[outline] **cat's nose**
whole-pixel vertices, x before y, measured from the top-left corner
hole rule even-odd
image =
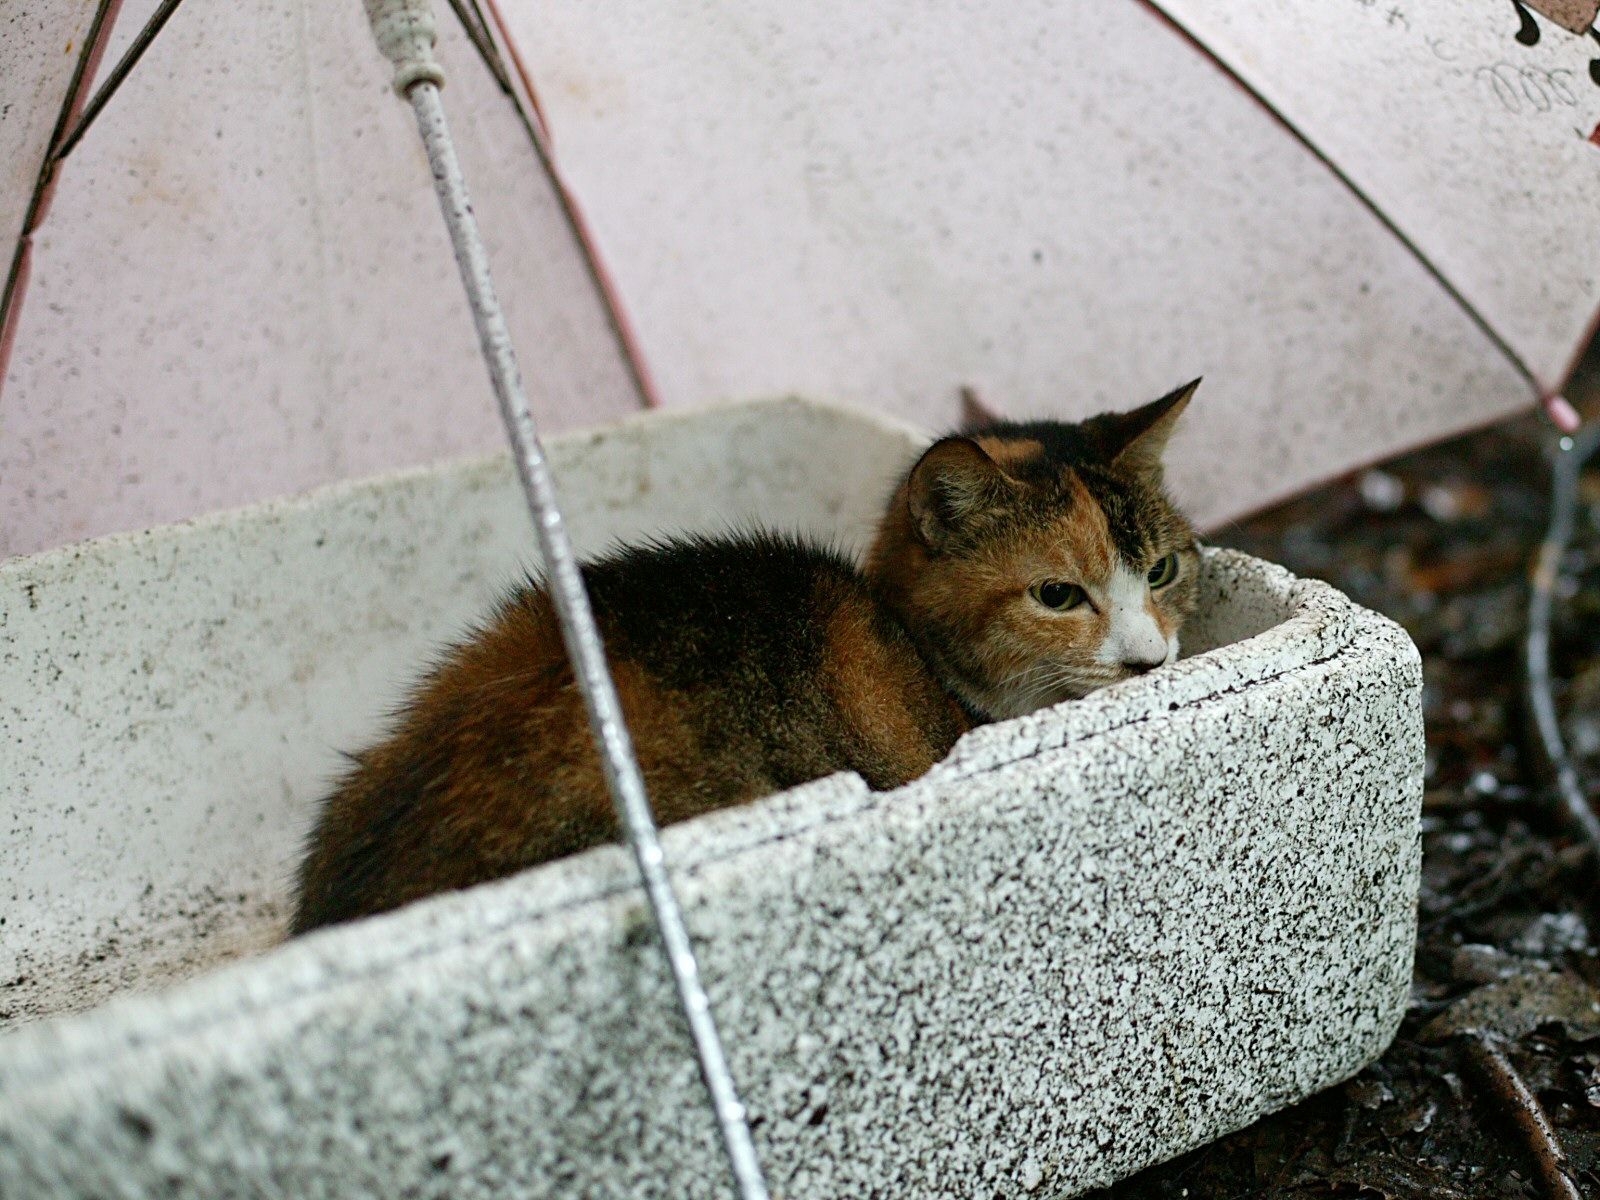
[[[1143,675],[1165,663],[1166,659],[1164,658],[1153,660],[1147,660],[1139,659],[1122,661],[1122,667],[1131,675]]]

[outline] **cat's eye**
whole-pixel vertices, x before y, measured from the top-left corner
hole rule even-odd
[[[1147,574],[1148,585],[1154,590],[1170,584],[1176,577],[1178,572],[1178,559],[1176,554],[1169,554],[1152,566]]]
[[[1081,586],[1067,582],[1051,581],[1035,585],[1032,592],[1035,598],[1046,607],[1058,611],[1069,610],[1081,604],[1086,598],[1086,593]]]

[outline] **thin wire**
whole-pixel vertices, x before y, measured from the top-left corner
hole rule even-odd
[[[535,128],[542,154],[551,152],[552,137],[550,124],[537,91],[534,87],[530,75],[522,58],[516,42],[495,0],[472,0],[475,10],[483,14],[483,5],[487,5],[489,17],[498,33],[497,44],[504,45],[521,82],[530,111],[531,123]]]
[[[477,24],[491,44],[493,44],[493,36],[488,18],[486,17],[478,0],[467,0]],[[498,51],[496,47],[495,54],[498,62]]]
[[[1550,671],[1550,627],[1554,594],[1562,573],[1562,562],[1573,534],[1580,472],[1583,466],[1600,445],[1600,425],[1592,424],[1575,438],[1561,437],[1553,470],[1550,525],[1537,554],[1532,575],[1527,634],[1525,644],[1526,692],[1541,749],[1553,771],[1560,802],[1570,824],[1588,842],[1596,863],[1600,863],[1600,820],[1591,807],[1566,748],[1554,703]]]
[[[129,75],[183,0],[164,0],[135,38],[94,96],[88,103],[76,123],[55,149],[52,157],[58,161],[65,158],[77,144]]]
[[[742,1200],[769,1200],[750,1131],[720,1040],[680,908],[667,873],[662,848],[594,618],[522,384],[509,333],[494,290],[488,262],[447,125],[438,87],[427,80],[411,86],[409,92],[500,409],[509,433],[522,486],[534,517],[550,592],[620,820],[625,829],[657,924]]]
[[[582,258],[601,297],[607,317],[622,350],[623,358],[643,408],[661,407],[661,397],[620,294],[585,215],[555,158],[549,125],[530,74],[496,0],[485,0],[489,15],[510,58],[512,68],[521,86],[521,95],[513,93],[513,103],[561,207],[564,216],[582,252]]]
[[[621,348],[623,361],[642,408],[660,408],[660,395],[647,366],[634,329],[622,305],[620,294],[600,253],[597,241],[554,159],[549,132],[539,101],[497,9],[493,9],[496,27],[508,45],[527,100],[519,93],[478,0],[448,0],[450,7],[487,70],[510,101],[555,192],[564,217],[580,249],[583,261],[599,294],[608,323]]]
[[[107,39],[120,11],[122,0],[100,0],[86,35],[43,156],[0,297],[0,389],[4,385],[11,352],[20,322],[19,314],[22,298],[29,276],[33,232],[42,223],[54,186],[59,162],[55,152],[83,99],[84,93],[97,69]]]
[[[450,5],[463,29],[476,49],[482,62],[505,94],[515,100],[515,94],[511,80],[492,42],[492,38],[481,12],[474,3],[471,14],[461,0],[449,0]]]

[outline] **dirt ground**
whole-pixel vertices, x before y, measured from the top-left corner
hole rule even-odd
[[[1465,1197],[1600,1196],[1600,965],[1595,884],[1600,867],[1562,824],[1527,723],[1522,668],[1530,560],[1547,524],[1552,430],[1530,417],[1435,447],[1350,477],[1218,534],[1213,540],[1283,563],[1299,574],[1322,578],[1405,625],[1423,653],[1428,754],[1423,823],[1424,867],[1412,1003],[1399,1036],[1385,1056],[1352,1080],[1202,1149],[1096,1194],[1100,1200],[1368,1197],[1414,1200]],[[1600,777],[1600,460],[1583,481],[1577,533],[1556,604],[1552,651],[1557,709],[1591,800]],[[1536,1098],[1565,1161],[1569,1192],[1540,1163],[1539,1137],[1497,1054]]]

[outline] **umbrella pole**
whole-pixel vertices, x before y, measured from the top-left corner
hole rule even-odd
[[[518,474],[534,519],[550,592],[614,802],[647,893],[695,1047],[741,1200],[769,1200],[750,1130],[720,1039],[680,908],[666,870],[664,854],[576,558],[557,500],[552,476],[538,438],[507,327],[494,290],[488,261],[439,97],[444,75],[433,55],[434,29],[428,0],[364,0],[380,48],[396,67],[395,88],[412,103],[500,411],[512,444]]]

